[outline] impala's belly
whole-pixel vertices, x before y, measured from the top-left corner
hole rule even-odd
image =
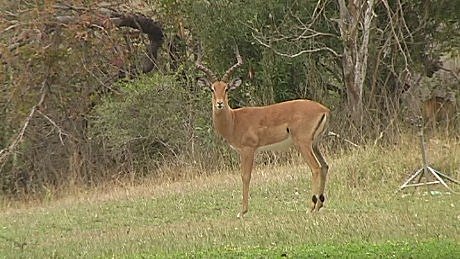
[[[293,141],[291,135],[287,135],[289,136],[285,139],[279,142],[263,146],[259,147],[256,151],[288,151],[290,147],[294,146],[293,145]]]

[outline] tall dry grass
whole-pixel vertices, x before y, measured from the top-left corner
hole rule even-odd
[[[0,206],[5,210],[20,208],[56,206],[60,204],[72,204],[76,202],[103,202],[113,200],[121,200],[139,197],[153,197],[167,195],[172,193],[205,190],[211,186],[234,186],[235,195],[239,195],[240,185],[239,168],[236,154],[230,154],[234,160],[231,164],[224,161],[211,161],[215,163],[221,163],[223,167],[210,170],[199,165],[179,163],[172,161],[166,163],[153,174],[133,181],[130,177],[119,178],[91,187],[87,187],[83,185],[75,185],[63,190],[50,190],[44,197],[27,196],[16,199],[5,197],[0,197]],[[401,136],[397,143],[385,145],[376,145],[370,144],[358,147],[341,145],[335,146],[338,140],[333,137],[329,137],[324,140],[321,147],[330,166],[330,171],[328,177],[328,190],[334,186],[341,190],[359,191],[378,190],[393,190],[422,165],[418,136],[414,133]],[[273,182],[282,182],[300,178],[310,179],[310,172],[303,159],[295,149],[287,153],[262,153],[257,156],[251,186]],[[430,165],[436,169],[456,179],[460,179],[460,139],[445,137],[426,137],[426,150]],[[307,192],[311,186],[307,185],[301,187]],[[338,195],[330,192],[331,196]]]

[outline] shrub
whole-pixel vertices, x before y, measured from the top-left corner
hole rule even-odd
[[[157,163],[168,157],[175,156],[185,147],[185,137],[187,133],[187,94],[184,88],[177,83],[174,77],[156,74],[148,77],[143,77],[132,82],[119,83],[123,95],[108,98],[95,109],[95,115],[91,127],[91,133],[98,143],[102,143],[104,151],[115,160],[128,160],[139,162],[148,160]]]
[[[122,89],[122,94],[104,99],[102,104],[97,106],[90,127],[90,134],[109,170],[117,174],[121,170],[112,170],[113,166],[122,167],[122,171],[148,173],[159,166],[173,161],[177,165],[186,165],[192,163],[196,167],[209,169],[214,168],[223,160],[228,164],[234,162],[233,156],[229,152],[228,147],[219,141],[212,129],[210,95],[203,89],[195,89],[195,79],[156,74],[143,77],[131,82],[120,83],[118,87]]]

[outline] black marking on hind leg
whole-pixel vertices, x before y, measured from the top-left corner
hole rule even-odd
[[[290,129],[288,128],[286,128],[287,133],[290,133]]]
[[[315,205],[316,204],[318,200],[316,196],[317,195],[313,195],[312,197],[312,201]]]
[[[323,204],[325,200],[325,198],[323,194],[322,194],[320,194],[319,199]]]

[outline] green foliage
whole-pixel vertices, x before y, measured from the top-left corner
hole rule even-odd
[[[101,104],[96,106],[93,114],[89,131],[93,141],[103,147],[101,152],[108,160],[115,159],[117,164],[134,164],[135,168],[126,168],[131,172],[135,171],[144,174],[150,172],[153,166],[157,166],[172,162],[177,164],[186,163],[190,161],[209,169],[227,164],[232,164],[234,160],[229,153],[229,148],[218,140],[213,131],[211,119],[211,109],[209,92],[204,89],[197,89],[195,79],[179,77],[179,73],[174,76],[156,74],[141,77],[133,81],[117,83],[122,94],[103,99]]]
[[[141,157],[159,161],[163,157],[177,154],[181,149],[186,148],[188,131],[186,121],[189,108],[185,89],[171,76],[154,75],[149,77],[145,76],[132,82],[119,83],[122,95],[105,99],[95,110],[95,119],[91,128],[92,135],[102,141],[108,150],[115,154],[126,150],[132,151],[135,161]]]
[[[111,9],[135,13],[140,12],[161,22],[165,29],[165,41],[159,54],[157,74],[145,76],[132,82],[118,83],[119,76],[135,69],[141,62],[147,39],[130,29],[112,27],[106,18],[98,14],[99,4],[106,5],[106,0],[81,0],[70,3],[79,8],[67,10],[56,8],[58,1],[5,1],[0,4],[0,115],[0,149],[7,147],[14,138],[40,95],[40,85],[46,81],[46,100],[33,117],[16,152],[1,169],[0,183],[7,190],[61,187],[73,182],[93,183],[105,178],[96,176],[117,174],[120,167],[143,176],[154,165],[173,159],[183,165],[197,165],[208,170],[237,165],[237,156],[212,130],[209,93],[195,88],[193,62],[196,57],[196,43],[201,42],[204,48],[203,62],[220,76],[235,62],[233,47],[237,44],[245,64],[234,75],[243,77],[244,85],[230,95],[230,104],[234,107],[268,104],[295,98],[308,98],[318,100],[334,110],[330,128],[355,141],[370,142],[397,139],[402,125],[400,118],[406,116],[399,104],[407,69],[413,72],[429,71],[428,64],[442,53],[459,54],[459,4],[455,1],[388,1],[389,11],[381,1],[376,3],[371,33],[368,69],[364,91],[366,112],[366,129],[356,129],[348,121],[341,64],[342,40],[337,26],[338,10],[337,1],[220,0],[216,1],[188,0],[131,1],[127,4],[113,3]],[[435,77],[427,81],[428,88],[444,87],[459,88],[453,83]],[[182,36],[176,61],[171,58],[171,41]],[[372,181],[363,169],[356,168],[355,181]],[[56,17],[62,15],[75,19],[67,24],[60,23]],[[289,57],[301,51],[325,48],[330,49]],[[173,77],[159,73],[176,73]]]
[[[296,34],[301,32],[298,19],[307,22],[317,2],[282,2],[274,0],[266,1],[183,1],[179,3],[175,1],[163,0],[158,4],[166,20],[171,20],[170,16],[179,17],[191,32],[194,40],[202,42],[205,56],[204,60],[211,69],[220,75],[235,62],[234,46],[237,45],[245,63],[242,68],[237,71],[235,76],[242,76],[245,80],[249,69],[255,71],[255,77],[246,84],[245,93],[234,93],[240,104],[267,104],[297,98],[318,98],[326,92],[323,90],[329,81],[327,76],[321,76],[320,73],[329,74],[324,64],[318,65],[317,58],[327,53],[323,53],[316,55],[301,56],[296,58],[283,58],[278,56],[271,50],[257,42],[255,36],[273,35],[276,31],[280,38],[289,38],[288,42],[277,40],[270,44],[276,49],[293,54],[306,48],[313,48],[324,44],[315,40],[296,40]],[[314,82],[307,80],[312,78],[323,78]],[[335,28],[328,23],[328,30]]]

